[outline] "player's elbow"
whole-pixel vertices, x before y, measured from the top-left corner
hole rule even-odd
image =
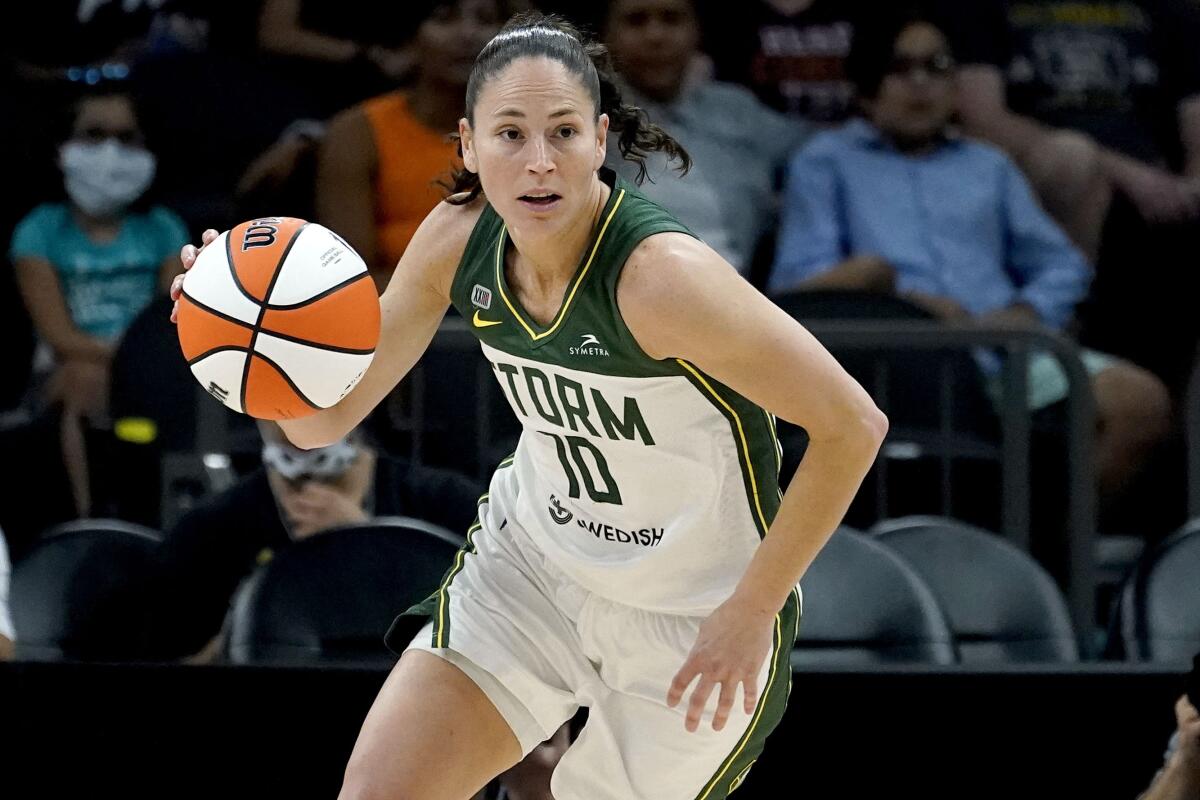
[[[889,421],[886,415],[864,391],[854,399],[845,410],[840,429],[840,438],[873,456],[877,453],[889,430]]]
[[[872,402],[869,410],[862,416],[861,423],[864,432],[877,449],[881,445],[889,430],[889,420],[885,413]]]

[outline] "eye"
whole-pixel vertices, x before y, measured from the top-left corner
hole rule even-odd
[[[576,129],[570,126],[563,126],[558,129],[558,135],[565,139],[573,138],[578,132]]]
[[[510,127],[499,132],[499,136],[503,139],[509,141],[518,141],[520,138],[520,132],[517,130]]]

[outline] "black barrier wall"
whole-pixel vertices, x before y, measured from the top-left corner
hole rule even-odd
[[[913,797],[1134,798],[1153,776],[1174,723],[1172,706],[1183,686],[1184,664],[1175,669],[1101,665],[1049,671],[1014,668],[1001,671],[950,670],[826,671],[795,674],[789,711],[735,799]],[[345,764],[363,718],[385,676],[383,671],[164,666],[113,666],[0,663],[0,795],[13,798],[107,797],[335,798]]]

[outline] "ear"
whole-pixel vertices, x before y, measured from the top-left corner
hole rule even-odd
[[[458,126],[461,145],[462,146],[464,167],[469,171],[478,174],[478,164],[473,145],[473,133],[469,121],[464,117],[459,120]]]
[[[594,169],[599,169],[605,161],[607,156],[607,136],[610,120],[607,114],[602,113],[597,120],[597,147],[595,157]]]

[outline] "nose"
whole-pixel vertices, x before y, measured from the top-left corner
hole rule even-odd
[[[528,157],[527,168],[530,173],[539,175],[551,172],[556,168],[545,135],[532,136],[528,141]]]

